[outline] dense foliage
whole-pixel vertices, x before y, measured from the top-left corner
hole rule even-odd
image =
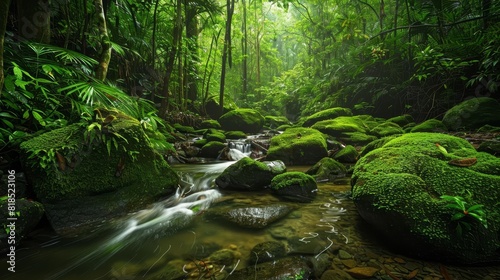
[[[29,133],[64,126],[69,123],[92,120],[93,109],[98,106],[116,107],[154,127],[161,123],[159,116],[172,121],[182,120],[188,111],[205,116],[208,102],[235,103],[239,106],[256,108],[264,115],[284,115],[293,120],[310,115],[322,109],[340,106],[351,108],[357,113],[369,113],[383,118],[410,112],[417,120],[438,116],[451,106],[469,96],[491,96],[498,99],[500,48],[500,1],[410,0],[387,1],[381,0],[352,1],[290,0],[226,0],[149,0],[37,1],[37,6],[29,1],[15,1],[1,0],[2,13],[0,22],[2,29],[1,45],[5,50],[0,60],[3,70],[0,80],[0,144],[3,151],[8,150]]]

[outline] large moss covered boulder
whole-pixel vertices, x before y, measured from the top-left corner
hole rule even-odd
[[[327,156],[327,144],[324,135],[320,132],[311,128],[302,128],[288,128],[281,134],[273,137],[270,142],[270,145],[266,159],[269,160],[282,160],[287,165],[303,165],[314,164],[322,158]]]
[[[442,119],[443,123],[449,130],[470,129],[477,129],[486,124],[496,126],[500,126],[500,103],[495,99],[487,97],[481,97],[479,98],[474,98],[466,100],[448,110]]]
[[[303,125],[305,127],[309,127],[319,121],[331,119],[334,119],[341,116],[352,116],[352,111],[348,108],[339,107],[335,107],[318,112],[306,118]]]
[[[265,118],[257,111],[252,109],[235,109],[223,115],[219,118],[219,122],[224,130],[229,131],[233,130],[237,130],[242,131],[246,133],[257,133],[262,129],[265,122]]]
[[[411,133],[393,138],[369,152],[356,163],[352,178],[352,196],[360,215],[377,230],[409,254],[420,257],[450,262],[471,263],[498,260],[500,245],[500,209],[498,205],[500,198],[500,159],[489,154],[476,151],[471,144],[461,138],[435,133]],[[469,215],[467,211],[478,208],[474,205],[483,205],[484,214],[477,219]],[[463,202],[464,208],[454,208],[461,203],[451,203],[441,196],[448,196]]]
[[[320,121],[311,126],[316,129],[328,135],[332,136],[345,143],[356,145],[364,145],[378,138],[370,133],[371,130],[376,127],[379,123],[369,116],[363,115],[358,116],[342,116],[332,119]]]
[[[276,160],[278,161],[259,162],[247,157],[245,157],[225,169],[216,179],[216,185],[223,189],[244,190],[261,190],[270,185],[272,179],[277,175],[286,171],[286,166],[282,161]]]
[[[306,171],[306,174],[313,176],[317,181],[332,181],[337,178],[341,177],[345,177],[347,172],[346,167],[341,163],[329,157],[325,157],[318,162],[316,164]]]
[[[48,132],[21,144],[21,158],[38,200],[43,203],[48,218],[55,231],[64,232],[80,225],[88,225],[110,217],[121,215],[127,212],[136,210],[173,192],[178,184],[178,177],[161,156],[153,150],[139,121],[122,113],[103,109],[98,112],[95,122],[85,127],[76,124]]]

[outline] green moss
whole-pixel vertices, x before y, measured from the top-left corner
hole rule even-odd
[[[265,116],[265,126],[266,126],[271,129],[275,129],[278,127],[282,125],[290,125],[290,122],[286,117],[282,116]]]
[[[262,128],[264,124],[265,120],[263,116],[257,111],[252,109],[235,109],[223,115],[219,118],[219,122],[224,130],[228,131],[233,130],[239,130],[243,131],[247,133],[255,133],[259,132]]]
[[[357,161],[358,157],[358,153],[356,149],[356,148],[351,145],[347,145],[336,153],[333,156],[334,159],[344,163],[354,163]]]
[[[201,122],[200,128],[205,129],[209,129],[211,128],[216,129],[220,129],[221,127],[220,123],[216,120],[211,120],[211,119],[209,120],[205,120]]]
[[[208,142],[215,141],[222,142],[220,143],[225,143],[226,141],[226,137],[222,132],[216,131],[211,131],[211,132],[205,135],[205,139],[206,138]]]
[[[446,126],[439,120],[435,119],[429,119],[413,127],[410,131],[413,132],[445,132],[448,130]]]
[[[306,174],[302,172],[285,172],[287,173],[280,174],[276,176],[272,179],[270,188],[273,192],[279,196],[289,200],[300,202],[310,202],[316,196],[317,192],[317,185],[315,179],[310,175]]]
[[[378,137],[383,137],[392,135],[397,134],[403,134],[404,132],[402,128],[397,124],[392,122],[387,121],[380,124],[374,127],[369,133]]]
[[[276,130],[281,131],[283,131],[287,129],[293,127],[290,125],[281,125],[277,127]]]
[[[347,132],[351,132],[368,133],[369,128],[361,117],[357,116],[349,117],[345,116],[341,116],[331,120],[325,120],[317,122],[311,127],[331,136],[337,137],[343,135],[341,134]]]
[[[429,250],[446,254],[446,258],[451,258],[461,261],[479,261],[500,248],[500,241],[497,233],[500,226],[500,212],[497,205],[500,198],[500,159],[485,153],[478,153],[470,143],[460,138],[438,133],[412,133],[384,140],[358,160],[352,176],[352,196],[360,214],[370,223],[393,239],[400,239],[405,243],[416,244],[414,249],[429,248]],[[440,195],[465,196],[469,205],[484,204],[488,219],[488,230],[481,227],[474,229],[473,235],[482,237],[472,242],[456,236],[454,228],[450,224],[450,211],[440,199]],[[477,158],[477,164],[467,167],[460,167],[447,164],[450,159]]]
[[[331,119],[334,119],[341,116],[352,116],[352,113],[350,109],[346,108],[339,107],[335,107],[318,112],[308,117],[304,120],[303,126],[305,127],[309,127],[319,121]]]
[[[308,170],[307,169],[306,174],[313,176],[317,180],[333,180],[336,178],[343,177],[346,175],[347,171],[345,166],[339,162],[331,158],[327,157],[323,158]]]
[[[224,133],[226,137],[226,139],[246,139],[247,136],[246,135],[243,131],[228,131]]]
[[[443,118],[443,123],[449,130],[470,129],[477,129],[484,125],[500,126],[500,103],[495,99],[487,97],[480,97],[478,98],[473,98],[466,100],[450,109],[446,113]]]
[[[221,152],[226,146],[225,144],[217,141],[211,141],[206,144],[201,148],[200,153],[199,153],[201,157],[213,158],[217,158],[220,154]]]
[[[401,127],[405,127],[407,125],[411,123],[414,123],[414,120],[412,116],[407,114],[399,116],[398,116],[388,119],[387,122],[392,122],[397,124]]]
[[[195,129],[192,127],[188,126],[184,126],[180,124],[176,123],[173,127],[179,132],[184,133],[195,133]]]
[[[327,147],[326,140],[323,134],[316,130],[311,128],[289,128],[283,132],[283,133],[272,138],[270,142],[270,147],[266,158],[269,160],[282,160],[287,165],[314,164],[322,158],[327,156]]]
[[[343,143],[355,145],[365,145],[377,139],[377,137],[375,136],[369,135],[365,133],[357,132],[348,132],[344,133],[341,133],[337,138],[338,140],[343,142]]]

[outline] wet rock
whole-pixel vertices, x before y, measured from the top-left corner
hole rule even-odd
[[[328,270],[323,273],[320,279],[323,280],[351,280],[353,279],[348,273],[344,271],[339,269],[334,269],[336,270]]]
[[[287,257],[271,262],[262,263],[239,270],[235,271],[231,276],[230,279],[239,280],[272,279],[310,279],[312,272],[305,259],[298,257]]]
[[[256,133],[260,131],[263,127],[265,119],[258,111],[251,109],[235,109],[221,116],[218,120],[224,130],[229,131],[234,130],[238,130],[242,131],[246,133]]]
[[[319,279],[324,272],[331,266],[331,259],[329,255],[330,254],[324,253],[310,258],[310,260],[316,279]]]
[[[0,202],[0,218],[3,226],[0,232],[0,252],[7,252],[9,247],[14,244],[8,242],[13,240],[9,238],[11,231],[15,234],[15,246],[18,247],[24,237],[39,223],[44,213],[44,208],[41,203],[33,201],[29,201],[23,198],[13,199],[11,201],[7,199]],[[15,226],[10,227],[11,222],[7,218],[15,218],[18,220],[12,221]],[[9,203],[15,206],[15,210],[9,210]]]
[[[278,239],[288,239],[294,236],[295,232],[295,230],[291,227],[276,226],[274,227],[269,229],[268,231],[273,238]]]
[[[289,214],[294,209],[286,204],[270,204],[272,205],[249,207],[226,207],[212,208],[206,213],[211,217],[224,220],[245,228],[252,228],[257,229],[264,228]]]
[[[275,195],[284,199],[296,202],[310,202],[316,197],[317,193],[317,185],[315,179],[311,176],[301,172],[288,172],[275,176],[271,182],[271,189]]]
[[[338,254],[340,259],[351,259],[352,257],[352,255],[346,251],[344,250],[339,250]]]
[[[234,250],[228,249],[221,249],[211,254],[208,259],[212,262],[221,265],[232,265],[237,259],[237,258],[241,257],[239,252]]]
[[[500,212],[496,205],[500,199],[500,159],[486,153],[478,153],[470,143],[460,138],[438,133],[411,133],[392,139],[381,147],[368,153],[357,162],[352,177],[352,196],[360,216],[386,237],[391,243],[402,247],[406,253],[423,258],[466,263],[471,263],[497,259],[500,246],[500,237],[498,233]],[[441,195],[457,196],[468,195],[464,200],[466,209],[474,205],[482,204],[487,214],[487,227],[478,221],[465,218],[460,222],[469,223],[470,229],[466,229],[467,239],[457,229],[457,223],[452,218],[459,210],[454,210],[447,206],[449,202],[439,199]],[[478,163],[467,167],[454,166],[447,164],[451,159],[476,158]]]
[[[356,267],[348,270],[346,272],[354,278],[359,279],[367,279],[373,277],[379,270],[379,269],[371,267]]]
[[[255,264],[272,261],[276,260],[285,256],[286,254],[286,249],[284,244],[280,242],[276,241],[269,241],[261,243],[254,246],[250,253],[250,257],[249,259],[250,263]]]
[[[223,189],[242,190],[252,191],[261,190],[270,185],[273,178],[277,175],[286,171],[286,167],[282,161],[276,160],[277,161],[260,162],[246,157],[241,159],[224,170],[224,172],[216,178],[216,185]]]
[[[314,177],[318,181],[326,181],[324,180],[332,181],[340,177],[345,177],[347,171],[344,165],[337,161],[331,158],[326,157],[322,159],[309,169],[305,173]]]
[[[494,126],[500,126],[500,114],[498,113],[500,110],[500,103],[495,99],[487,97],[481,97],[477,98],[472,98],[464,101],[448,110],[445,114],[442,121],[445,126],[454,131],[461,129],[477,129],[484,125],[488,124]]]
[[[343,163],[354,163],[357,161],[358,157],[358,153],[356,149],[352,145],[348,145],[333,155],[333,159]]]
[[[287,165],[303,165],[314,164],[322,158],[328,156],[326,139],[323,134],[317,130],[310,128],[288,128],[283,133],[272,138],[270,144],[266,159],[269,160],[282,160]]]
[[[500,140],[489,140],[482,143],[481,143],[477,149],[478,151],[482,152],[486,152],[495,156],[499,156],[500,154]]]
[[[226,146],[225,144],[218,141],[212,141],[207,143],[200,149],[199,156],[207,158],[217,158]]]

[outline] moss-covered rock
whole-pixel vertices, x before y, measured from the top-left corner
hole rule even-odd
[[[488,125],[485,125],[481,127],[477,130],[477,132],[484,133],[488,133],[488,132],[492,133],[496,132],[500,132],[500,127]]]
[[[405,114],[404,115],[393,117],[389,119],[387,119],[387,122],[392,122],[397,124],[401,127],[404,127],[408,125],[409,124],[414,123],[414,119],[411,115]]]
[[[286,117],[282,116],[265,116],[265,126],[271,129],[275,129],[283,125],[290,125],[291,123]]]
[[[307,174],[300,172],[288,172],[278,175],[272,179],[271,184],[271,189],[275,195],[284,199],[296,202],[310,202],[316,197],[317,193],[317,185],[315,179],[311,176]]]
[[[8,248],[13,245],[18,248],[21,242],[28,234],[28,233],[34,229],[41,219],[44,213],[44,208],[41,203],[33,201],[29,201],[23,198],[19,198],[15,196],[9,196],[6,200],[0,201],[0,224],[1,228],[0,233],[0,253],[9,252]],[[14,233],[14,238],[15,244],[11,243],[13,239],[9,239],[11,231]],[[17,220],[7,220],[10,218],[14,218]]]
[[[371,116],[365,115],[361,115],[357,116],[341,116],[331,120],[326,120],[315,123],[312,127],[345,143],[355,145],[364,145],[378,138],[377,137],[369,134],[371,130],[379,124]]]
[[[273,261],[286,256],[286,249],[285,245],[281,242],[277,241],[267,241],[258,244],[253,247],[250,253],[250,263],[255,264]]]
[[[351,145],[348,145],[333,155],[333,159],[343,163],[354,163],[357,161],[358,157],[358,152],[355,147]]]
[[[270,140],[270,145],[266,159],[269,160],[282,160],[287,165],[303,165],[314,164],[322,158],[327,156],[327,145],[326,140],[323,134],[316,130],[311,128],[302,128],[290,128],[286,130],[281,134],[274,137]]]
[[[252,109],[235,109],[223,115],[219,118],[219,122],[224,130],[228,131],[233,130],[240,130],[246,133],[256,133],[260,131],[263,127],[265,120],[263,116],[257,111]]]
[[[349,108],[335,107],[318,112],[308,117],[304,120],[303,126],[306,127],[310,127],[314,124],[319,121],[331,119],[334,119],[341,116],[352,116],[352,112]]]
[[[224,133],[226,137],[226,139],[231,139],[235,140],[239,139],[243,139],[247,138],[246,133],[245,133],[242,131],[228,131]]]
[[[478,98],[472,98],[464,101],[448,110],[443,117],[443,123],[449,130],[470,129],[477,129],[486,124],[496,126],[500,126],[500,103],[495,99],[487,97],[480,97]]]
[[[204,145],[203,146],[200,151],[199,154],[200,157],[211,158],[217,158],[226,146],[227,145],[218,141],[211,141],[209,142],[208,142]]]
[[[469,263],[488,261],[497,256],[500,245],[500,211],[497,204],[500,199],[500,159],[485,153],[477,152],[470,143],[460,138],[438,133],[410,133],[391,139],[379,148],[368,153],[356,163],[352,178],[352,196],[360,215],[370,224],[393,242],[397,242],[399,246],[403,246],[408,254],[439,260]],[[470,224],[471,228],[465,230],[460,234],[456,229],[459,222],[451,220],[453,216],[461,211],[446,206],[450,203],[439,198],[443,195],[463,197],[468,207],[482,203],[486,214],[487,228],[477,221],[467,218],[459,221]],[[459,167],[456,163],[470,163]]]
[[[485,152],[491,154],[495,156],[500,156],[500,141],[496,140],[489,140],[482,143],[481,143],[477,149],[477,150],[481,152]]]
[[[217,178],[215,182],[219,187],[224,189],[245,190],[261,190],[270,185],[272,179],[277,175],[286,172],[286,165],[281,161],[260,162],[246,157],[227,167]]]
[[[442,122],[442,121],[435,119],[429,119],[419,124],[412,127],[410,131],[411,132],[444,132],[448,131],[448,129]]]
[[[209,133],[206,133],[204,138],[206,138],[208,142],[215,141],[223,143],[227,142],[226,141],[226,135],[223,133],[222,132],[210,129],[208,132]]]
[[[195,133],[195,129],[193,127],[189,126],[185,126],[178,123],[177,123],[172,126],[179,132],[184,133],[189,133],[193,134]]]
[[[404,132],[402,128],[397,124],[392,122],[386,121],[376,126],[372,129],[371,129],[370,133],[378,137],[384,137],[396,134],[403,134]]]
[[[210,120],[203,120],[200,125],[200,128],[203,129],[220,129],[221,127],[220,123],[216,120],[208,119]]]
[[[326,157],[317,162],[316,164],[306,171],[306,174],[313,176],[317,181],[323,181],[325,180],[332,181],[337,178],[346,176],[347,170],[343,164],[331,158]]]
[[[62,232],[75,226],[89,224],[110,217],[124,214],[126,212],[135,210],[173,192],[178,182],[178,177],[163,158],[153,150],[139,121],[116,111],[109,111],[101,120],[101,129],[94,123],[88,127],[95,127],[89,130],[78,125],[72,125],[45,133],[21,144],[21,156],[23,164],[37,197],[44,205],[47,217],[56,231]],[[100,113],[104,114],[104,109]]]

